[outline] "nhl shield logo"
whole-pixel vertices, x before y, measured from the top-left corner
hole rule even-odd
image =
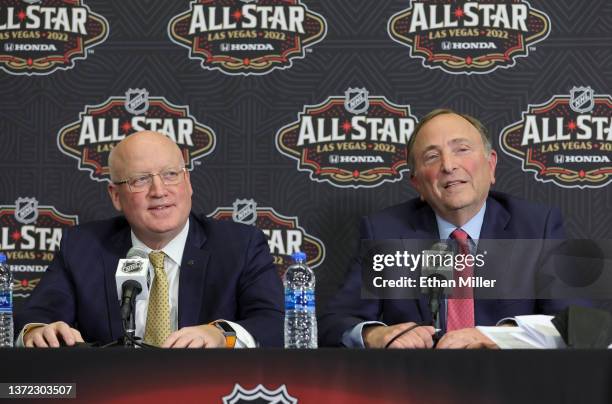
[[[19,222],[23,224],[29,224],[33,223],[37,220],[38,216],[38,201],[34,198],[21,198],[21,197],[16,200],[15,205],[15,219]]]
[[[363,113],[367,111],[369,107],[369,92],[364,88],[348,88],[345,92],[345,100],[344,105],[346,110],[350,113],[357,115]]]
[[[235,222],[242,223],[248,225],[254,224],[257,219],[257,210],[256,212],[257,203],[252,199],[237,199],[233,204],[233,208],[232,217]]]
[[[254,403],[295,404],[298,400],[288,394],[285,384],[273,391],[266,389],[263,385],[259,384],[253,389],[247,390],[238,384],[236,384],[231,394],[223,397],[223,404],[239,404]]]
[[[149,92],[145,89],[129,89],[125,95],[125,109],[130,113],[134,115],[139,115],[144,113],[148,110],[149,106]]]
[[[592,88],[588,87],[581,86],[579,87],[573,87],[570,91],[570,98],[569,105],[572,110],[578,113],[584,113],[592,111],[594,107],[594,92]]]

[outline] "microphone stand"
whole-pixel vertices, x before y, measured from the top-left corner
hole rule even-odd
[[[439,314],[440,308],[440,296],[443,295],[443,287],[434,287],[429,289],[429,302],[429,307],[432,317],[431,325],[433,326],[436,332],[433,336],[434,348],[440,338],[441,326]],[[435,274],[430,276],[431,277],[439,279],[445,279],[439,275]]]
[[[438,286],[439,287],[430,287],[428,291],[428,298],[429,308],[432,315],[432,323],[431,325],[438,329],[440,324],[439,317],[440,301],[440,297],[443,288]],[[444,278],[437,274],[431,274],[428,278],[442,281]]]
[[[124,348],[134,348],[138,346],[142,348],[158,348],[158,347],[139,341],[140,338],[135,336],[135,307],[136,297],[140,290],[138,288],[138,293],[132,294],[129,298],[128,305],[121,307],[121,312],[124,331],[123,337],[107,346],[119,345],[123,345]],[[128,310],[125,310],[126,306]]]

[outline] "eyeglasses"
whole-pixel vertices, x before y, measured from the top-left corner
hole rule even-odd
[[[158,173],[153,173],[139,174],[129,177],[124,180],[113,182],[113,184],[118,185],[127,184],[130,192],[137,193],[147,191],[150,187],[153,181],[153,176],[159,176],[164,185],[175,185],[182,182],[186,171],[186,167],[176,168],[166,169]]]

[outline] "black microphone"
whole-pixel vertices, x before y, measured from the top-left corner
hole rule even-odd
[[[453,279],[452,253],[449,249],[446,243],[439,242],[433,245],[430,250],[423,250],[421,270],[421,279],[426,278],[426,284],[421,288],[421,292],[428,296],[429,307],[432,315],[432,325],[436,328],[440,328],[439,317],[440,302],[444,295],[451,291],[448,281]],[[450,265],[445,265],[445,263],[450,263]],[[450,254],[451,258],[447,258]]]
[[[122,320],[127,321],[132,313],[136,297],[142,292],[142,288],[139,282],[132,279],[129,279],[122,284],[122,290],[121,309],[120,307]]]

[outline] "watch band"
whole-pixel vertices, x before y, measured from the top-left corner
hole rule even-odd
[[[234,348],[237,340],[237,336],[235,331],[230,324],[225,321],[221,320],[217,320],[210,323],[222,332],[225,339],[226,348]]]

